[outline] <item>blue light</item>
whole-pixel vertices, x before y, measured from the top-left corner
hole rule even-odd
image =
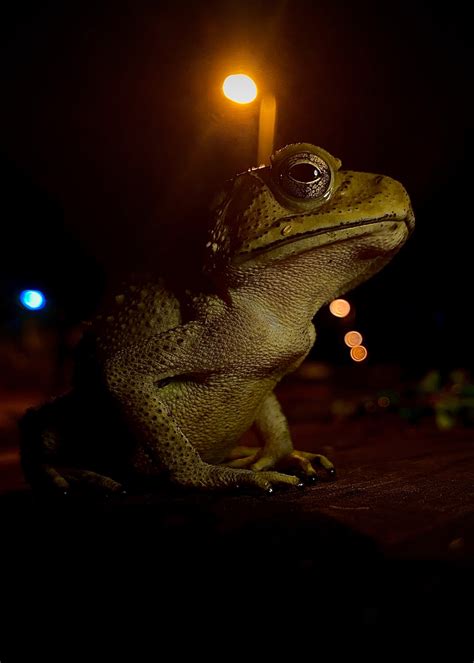
[[[41,291],[35,290],[25,290],[21,292],[19,297],[21,305],[25,308],[31,310],[38,310],[44,308],[46,303],[46,299],[44,295]]]

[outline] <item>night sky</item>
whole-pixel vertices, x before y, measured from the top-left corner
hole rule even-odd
[[[437,7],[418,2],[245,2],[213,2],[24,3],[2,15],[2,85],[0,157],[3,209],[1,230],[0,329],[6,328],[16,309],[15,295],[23,287],[44,287],[59,314],[72,325],[88,315],[96,304],[106,275],[134,269],[146,263],[156,266],[173,251],[185,266],[203,232],[203,205],[225,178],[256,164],[257,106],[238,107],[225,100],[219,88],[225,75],[242,69],[254,76],[261,90],[273,90],[279,103],[276,148],[297,140],[316,143],[342,159],[345,168],[387,174],[403,182],[411,196],[417,220],[415,235],[385,271],[349,296],[357,310],[356,325],[366,336],[373,361],[389,361],[419,368],[473,366],[470,323],[472,250],[470,241],[472,176],[468,162],[473,114],[469,99],[472,83],[467,14],[460,2],[438,3]],[[313,353],[320,358],[338,356],[332,340],[335,324],[324,310],[320,316],[321,344]]]

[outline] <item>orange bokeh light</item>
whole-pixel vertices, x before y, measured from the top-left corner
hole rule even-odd
[[[367,349],[362,345],[358,345],[351,348],[350,353],[351,358],[356,362],[360,362],[365,360],[368,354]]]
[[[344,343],[349,347],[354,347],[362,344],[363,338],[361,334],[357,331],[354,330],[347,332],[344,337]]]
[[[335,299],[330,303],[329,307],[330,311],[335,317],[342,318],[346,317],[350,313],[351,307],[348,301],[344,299]]]

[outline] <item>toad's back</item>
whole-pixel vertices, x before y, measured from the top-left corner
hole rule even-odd
[[[180,305],[173,293],[165,286],[164,281],[160,279],[155,282],[145,280],[126,286],[117,294],[106,296],[102,307],[102,311],[94,321],[90,331],[96,339],[100,360],[118,353],[133,345],[143,343],[147,338],[178,326],[182,320]]]

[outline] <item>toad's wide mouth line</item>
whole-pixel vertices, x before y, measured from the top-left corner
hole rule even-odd
[[[392,223],[405,224],[409,234],[411,230],[407,219],[401,219],[391,215],[374,219],[370,219],[349,223],[336,227],[326,227],[310,232],[303,232],[284,239],[278,240],[267,246],[239,254],[235,258],[234,263],[240,263],[259,255],[267,253],[275,249],[298,242],[302,240],[328,233],[338,235],[344,231],[356,228],[364,228],[370,225]],[[351,237],[342,239],[335,237],[329,244],[351,239]]]

